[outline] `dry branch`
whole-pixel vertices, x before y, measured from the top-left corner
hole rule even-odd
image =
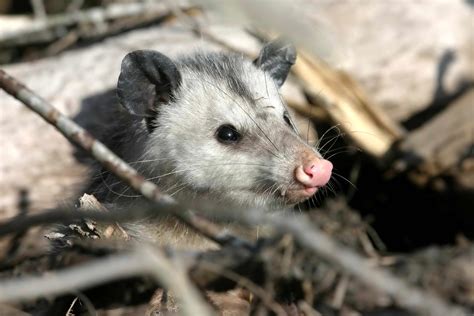
[[[151,201],[155,202],[157,207],[171,212],[182,221],[205,236],[216,242],[220,243],[229,242],[228,238],[223,238],[219,227],[204,219],[197,217],[192,211],[186,211],[179,207],[173,199],[167,195],[163,194],[155,184],[147,180],[100,142],[95,139],[88,132],[71,120],[62,114],[52,106],[23,85],[0,69],[0,87],[23,103],[60,131],[68,140],[78,145],[98,161],[132,188]]]
[[[159,283],[174,293],[181,302],[182,312],[186,315],[209,315],[213,314],[195,287],[187,278],[182,265],[176,258],[172,261],[160,251],[143,245],[129,253],[110,256],[106,258],[52,273],[48,273],[40,277],[31,277],[17,278],[10,280],[3,280],[0,286],[0,302],[9,302],[68,293],[98,285],[114,280],[141,275],[151,275]]]
[[[462,309],[451,306],[438,298],[432,295],[411,287],[387,273],[369,266],[366,261],[349,249],[345,249],[314,227],[309,224],[305,217],[287,217],[279,215],[269,215],[259,211],[251,211],[238,215],[225,212],[226,217],[233,217],[238,221],[244,221],[253,226],[257,224],[268,224],[279,233],[287,232],[293,235],[302,246],[329,261],[336,264],[362,281],[390,295],[397,301],[398,305],[421,314],[434,315],[464,315]],[[139,176],[136,171],[121,160],[102,144],[93,138],[86,132],[20,83],[0,70],[0,86],[56,127],[61,133],[93,155],[100,162],[129,185],[159,206],[171,206],[176,205],[172,199],[160,192],[156,185]],[[197,228],[216,241],[222,241],[217,235],[218,228],[208,221],[200,222],[189,212],[183,212],[184,216],[174,212],[179,218]]]
[[[474,154],[474,123],[473,119],[474,111],[474,89],[471,89],[451,105],[446,110],[430,121],[412,132],[403,141],[399,146],[402,152],[402,157],[395,166],[397,172],[402,172],[417,167],[420,172],[411,174],[413,179],[418,183],[425,184],[429,179],[439,175],[454,167],[458,166],[469,159],[473,160]],[[473,168],[465,168],[464,172],[474,174]],[[474,181],[471,185],[471,189],[474,189]]]
[[[58,39],[63,36],[63,31],[57,31],[75,25],[94,25],[96,29],[95,33],[100,32],[101,26],[104,30],[104,24],[111,20],[136,18],[140,17],[142,22],[156,19],[170,14],[171,12],[165,3],[159,3],[147,1],[145,2],[117,4],[112,4],[103,8],[101,7],[59,15],[51,16],[45,16],[44,18],[34,20],[27,25],[18,30],[7,32],[0,32],[0,47],[8,47],[33,43],[46,42]]]
[[[322,61],[312,56],[306,54],[300,53],[293,70],[296,75],[301,79],[306,90],[311,97],[313,102],[322,107],[334,121],[340,123],[341,127],[354,142],[369,155],[378,158],[383,158],[391,148],[394,143],[402,137],[404,133],[401,127],[373,104],[369,102],[367,97],[350,77],[342,72],[333,70]]]

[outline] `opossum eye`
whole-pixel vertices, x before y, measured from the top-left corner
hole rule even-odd
[[[216,132],[216,136],[218,140],[219,141],[225,144],[229,144],[238,142],[241,138],[241,135],[236,129],[233,125],[227,124],[219,127]]]

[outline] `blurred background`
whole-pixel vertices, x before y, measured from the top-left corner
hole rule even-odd
[[[474,230],[474,2],[465,0],[380,1],[376,0],[354,1],[307,0],[295,1],[236,1],[198,0],[194,1],[34,0],[0,0],[0,67],[24,82],[34,91],[85,126],[91,120],[86,109],[107,102],[116,102],[109,92],[115,87],[123,55],[135,49],[155,49],[172,57],[198,49],[236,51],[254,58],[263,43],[277,36],[289,38],[298,47],[298,60],[282,93],[297,118],[302,136],[320,147],[325,156],[334,163],[336,172],[330,188],[302,207],[329,233],[349,244],[358,243],[367,254],[410,254],[428,249],[438,249],[427,261],[449,260],[443,249],[471,248],[466,267],[472,263],[472,244]],[[86,167],[75,159],[74,149],[61,135],[12,98],[0,91],[0,217],[7,218],[19,213],[26,203],[28,212],[35,212],[72,198],[86,175]],[[474,307],[474,273],[471,265],[461,294],[447,291],[449,299]],[[353,227],[362,227],[370,246],[361,241]]]

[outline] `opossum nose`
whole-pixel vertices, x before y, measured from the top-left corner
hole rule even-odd
[[[315,159],[297,167],[295,171],[295,176],[296,180],[307,187],[321,187],[327,184],[331,176],[333,167],[332,163],[330,161],[323,159]]]

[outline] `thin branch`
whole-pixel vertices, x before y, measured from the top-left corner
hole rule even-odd
[[[47,210],[40,213],[27,215],[28,216],[20,215],[4,221],[0,223],[0,237],[17,232],[22,232],[36,226],[45,225],[49,225],[57,223],[66,224],[74,223],[79,220],[86,219],[94,220],[106,223],[123,222],[136,220],[150,217],[154,217],[163,212],[172,212],[175,210],[179,210],[180,208],[176,206],[167,206],[158,208],[154,207],[141,207],[133,210],[133,212],[129,209],[123,209],[112,212],[108,212],[89,210],[57,209]]]
[[[80,24],[91,24],[95,25],[107,23],[107,21],[134,17],[142,17],[146,20],[163,17],[171,13],[164,3],[146,1],[144,2],[132,3],[112,4],[105,7],[98,7],[69,13],[50,16],[35,20],[20,30],[0,32],[0,46],[9,46],[54,40],[60,38],[62,33],[57,31],[58,28],[62,28],[69,27]],[[191,6],[186,6],[187,10]]]
[[[19,215],[4,221],[0,223],[0,237],[14,233],[20,233],[36,226],[56,224],[57,223],[66,224],[70,224],[83,219],[88,219],[106,223],[124,222],[137,220],[141,220],[145,218],[152,219],[164,213],[178,214],[178,218],[189,222],[189,226],[210,239],[222,245],[228,244],[241,245],[246,247],[250,247],[250,243],[233,235],[226,231],[222,231],[218,226],[210,222],[206,219],[190,211],[183,211],[179,205],[175,204],[157,206],[151,205],[131,209],[127,208],[115,210],[112,212],[107,212],[92,210],[66,209],[53,209],[44,211],[40,213],[27,215]]]
[[[0,69],[0,87],[38,114],[57,129],[70,141],[78,145],[114,174],[136,191],[140,193],[149,200],[155,203],[157,210],[165,210],[169,211],[180,220],[210,239],[218,243],[226,243],[230,241],[236,240],[236,238],[229,238],[229,233],[223,238],[219,227],[202,217],[197,216],[193,212],[183,210],[170,196],[163,194],[160,190],[154,183],[147,180],[103,144],[97,140],[84,129],[61,113],[55,108],[7,73]]]
[[[151,275],[162,285],[175,293],[181,302],[182,312],[186,315],[209,315],[213,314],[195,287],[186,277],[183,266],[176,258],[172,261],[161,252],[146,246],[142,246],[129,253],[114,255],[95,261],[52,273],[48,273],[40,277],[34,276],[4,280],[0,283],[0,302],[8,302],[62,294],[72,292],[111,281],[139,275]]]
[[[46,19],[46,11],[43,0],[30,0],[31,5],[32,5],[35,18],[36,19],[41,21],[42,20]]]
[[[260,286],[248,278],[241,275],[233,271],[211,262],[206,262],[204,266],[205,269],[208,269],[229,279],[234,281],[239,285],[249,290],[253,294],[261,300],[265,307],[269,310],[274,312],[278,316],[283,316],[287,314],[281,306],[277,303],[273,297]]]
[[[214,313],[206,303],[205,303],[201,294],[198,290],[188,279],[183,262],[174,258],[174,260],[168,260],[163,253],[147,247],[139,250],[143,253],[143,257],[148,257],[149,271],[162,285],[176,295],[181,304],[180,305],[181,310],[184,315],[213,315]]]

